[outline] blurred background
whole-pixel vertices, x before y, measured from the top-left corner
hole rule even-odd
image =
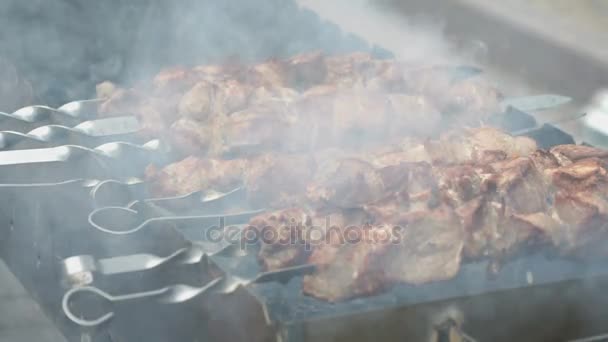
[[[424,61],[462,61],[479,64],[510,94],[553,91],[576,98],[572,107],[564,109],[570,114],[588,103],[597,90],[608,84],[608,18],[608,2],[600,0],[518,0],[504,1],[460,0],[332,0],[227,0],[223,1],[113,0],[100,1],[82,0],[0,0],[0,20],[4,24],[0,34],[0,111],[9,112],[29,104],[59,105],[66,102],[95,96],[95,84],[107,80],[128,85],[151,76],[163,67],[214,62],[229,57],[244,61],[291,54],[307,50],[314,46],[323,46],[331,53],[382,46],[400,58]],[[336,44],[343,32],[354,33],[347,45]],[[549,113],[549,120],[557,120],[560,114]],[[315,25],[324,19],[332,22],[325,25]]]

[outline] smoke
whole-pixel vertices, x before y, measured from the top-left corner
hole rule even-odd
[[[383,49],[370,45],[372,41],[394,52],[398,57],[415,62],[455,61],[456,54],[443,37],[441,23],[425,18],[415,18],[407,21],[389,13],[381,13],[362,0],[348,2],[304,0],[300,1],[303,8],[293,0],[159,1],[154,0],[60,1],[32,1],[4,0],[0,10],[0,17],[4,26],[0,36],[1,56],[13,62],[21,75],[32,83],[38,102],[53,105],[94,95],[94,85],[105,80],[127,84],[149,77],[163,67],[174,65],[190,65],[217,62],[231,56],[247,63],[270,57],[282,57],[320,48],[328,53],[377,50],[386,53]],[[321,18],[307,7],[322,11],[329,18]]]
[[[319,0],[299,0],[298,2],[305,8],[309,8],[323,14],[323,18],[337,24],[345,31],[355,34],[368,41],[379,45],[393,52],[398,59],[415,64],[470,63],[482,61],[487,53],[485,44],[478,41],[471,41],[457,46],[446,39],[445,31],[445,24],[442,19],[415,13],[405,16],[401,13],[396,13],[393,8],[384,8],[381,1],[361,0],[345,0],[325,1]]]
[[[4,0],[0,10],[3,27],[0,37],[1,56],[15,64],[20,74],[32,83],[39,102],[55,106],[71,100],[94,96],[94,85],[104,80],[127,84],[149,77],[163,67],[174,65],[189,65],[209,63],[232,57],[245,61],[254,61],[273,56],[281,57],[313,49],[322,49],[330,53],[336,53],[371,49],[366,42],[351,35],[344,35],[337,26],[324,22],[313,12],[300,9],[294,1],[288,0],[167,1],[141,0],[75,1],[71,0],[49,1],[32,1]]]

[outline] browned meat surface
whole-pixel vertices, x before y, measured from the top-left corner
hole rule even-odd
[[[503,200],[506,210],[517,213],[526,214],[547,210],[547,205],[546,200],[549,195],[548,189],[545,185],[541,174],[529,157],[521,157],[510,160],[496,163],[492,167],[496,175],[490,180],[491,186],[496,188],[496,192]]]
[[[98,86],[98,97],[107,99],[99,105],[98,111],[100,116],[112,116],[135,115],[139,114],[139,107],[144,99],[142,94],[133,89],[121,89],[108,82],[103,82],[105,83]]]
[[[330,84],[334,84],[339,87],[349,89],[357,85],[363,85],[366,75],[375,63],[370,54],[364,53],[354,53],[343,56],[330,56],[325,59],[327,74],[325,83]],[[378,60],[376,64],[385,64],[379,61]]]
[[[266,87],[271,89],[284,87],[287,85],[285,71],[285,64],[281,61],[274,59],[256,65],[251,68],[246,77],[247,82],[257,87]]]
[[[240,154],[241,149],[246,155],[248,150],[257,152],[289,150],[291,145],[285,141],[289,139],[290,132],[295,132],[296,129],[295,120],[288,107],[281,103],[276,102],[267,102],[232,114],[213,123],[213,128],[216,133],[217,139],[213,141],[213,146],[212,153],[218,155],[235,153]],[[245,147],[250,147],[247,149],[243,149]]]
[[[390,107],[390,116],[388,134],[391,137],[401,137],[405,136],[426,137],[433,136],[439,131],[442,120],[441,114],[433,104],[426,97],[401,94],[388,94],[388,100]]]
[[[526,137],[515,137],[497,129],[488,127],[467,130],[464,134],[461,132],[452,132],[445,134],[439,139],[428,143],[426,148],[432,160],[437,163],[446,164],[469,162],[484,164],[489,163],[511,157],[526,156],[534,152],[537,148],[535,141]]]
[[[228,160],[206,159],[194,157],[189,157],[181,161],[169,165],[158,171],[154,166],[150,166],[147,170],[146,177],[149,183],[148,187],[152,195],[158,197],[164,197],[182,195],[196,191],[212,189],[219,191],[228,191],[242,185],[242,181],[245,170],[247,166],[247,160],[242,159]]]
[[[404,283],[417,285],[435,281],[451,279],[457,274],[460,268],[462,252],[465,241],[465,232],[457,218],[448,207],[441,207],[429,212],[412,215],[401,230],[399,242],[390,245],[382,257],[382,262],[386,283]]]
[[[345,154],[329,153],[316,161],[326,160],[318,166],[324,182],[312,183],[308,190],[316,209],[307,213],[309,225],[304,230],[312,233],[311,227],[325,227],[317,232],[322,238],[306,250],[307,262],[319,265],[317,273],[304,277],[304,293],[328,301],[337,301],[374,294],[397,283],[418,284],[449,279],[456,275],[463,260],[490,259],[492,272],[498,272],[500,263],[524,253],[536,252],[542,247],[556,249],[565,257],[607,257],[605,242],[608,233],[604,225],[608,218],[608,172],[600,154],[587,152],[578,160],[572,155],[565,159],[550,152],[537,150],[526,156],[505,157],[490,164],[464,163],[447,165],[402,161],[385,157],[383,162],[369,163],[363,158],[347,156],[332,163],[332,159]],[[386,232],[387,236],[398,237],[399,244],[366,240],[348,244],[349,231],[360,237],[369,237],[372,232]],[[280,260],[305,252],[280,249],[282,254],[277,261],[265,260],[264,264],[273,266],[285,264]],[[576,147],[562,146],[556,150],[571,151]],[[330,223],[322,224],[324,214],[331,217]],[[260,254],[261,259],[274,258],[272,254]],[[391,149],[378,152],[384,157]],[[378,159],[367,155],[370,160]],[[347,215],[356,212],[360,215]]]
[[[340,56],[326,56],[319,52],[310,52],[283,59],[272,59],[253,65],[204,65],[191,68],[176,67],[163,70],[152,80],[135,85],[132,89],[122,89],[110,84],[100,84],[98,91],[106,100],[99,108],[102,116],[123,115],[135,115],[140,119],[147,137],[167,137],[179,155],[193,154],[215,157],[217,153],[242,143],[257,144],[259,152],[275,151],[279,140],[291,151],[303,151],[328,147],[368,147],[371,142],[382,143],[392,142],[405,136],[429,137],[448,127],[470,126],[472,120],[476,126],[488,115],[495,97],[493,88],[469,81],[452,84],[449,68],[413,68],[395,60],[375,60],[369,54],[357,53]],[[193,133],[209,130],[212,125],[218,133],[210,139],[192,138],[201,135]],[[459,113],[446,124],[446,109],[457,108]],[[177,137],[182,131],[184,120],[190,120],[186,129],[186,138]],[[268,131],[274,132],[277,137],[269,137]],[[430,84],[439,85],[430,90]]]
[[[467,80],[465,81],[456,83],[451,85],[445,94],[443,94],[443,102],[439,107],[442,112],[462,113],[467,112],[479,115],[486,115],[500,112],[499,103],[502,97],[498,90],[490,85],[481,83],[477,80]]]
[[[301,209],[291,208],[257,216],[251,220],[248,229],[256,234],[245,232],[244,238],[251,240],[257,240],[260,244],[259,260],[265,270],[274,270],[304,263],[310,251],[305,248],[304,243],[305,231],[306,227],[310,225],[310,214]],[[254,239],[248,236],[257,237]]]
[[[347,158],[320,166],[316,179],[308,188],[308,197],[310,201],[320,206],[333,206],[341,208],[357,208],[367,203],[374,202],[382,198],[385,194],[386,190],[380,174],[376,171],[372,165],[362,160],[353,158]]]
[[[215,141],[217,141],[216,132],[213,125],[205,126],[200,126],[194,119],[182,118],[172,124],[167,140],[171,141],[172,145],[175,149],[175,154],[177,157],[196,156],[204,157],[213,146]]]
[[[461,206],[479,196],[485,191],[485,180],[491,176],[491,172],[486,167],[482,167],[464,164],[435,169],[435,173],[437,178],[437,184],[442,201],[456,208]]]
[[[308,261],[321,265],[315,274],[306,276],[303,281],[303,291],[307,294],[323,300],[334,302],[373,294],[396,283],[422,284],[429,282],[449,279],[456,275],[460,267],[461,252],[464,244],[464,232],[455,216],[451,214],[449,208],[443,208],[422,214],[410,215],[400,228],[392,225],[363,225],[356,228],[355,240],[329,244],[315,250]],[[399,229],[399,233],[394,232]]]
[[[214,110],[214,102],[217,90],[216,86],[212,83],[207,81],[201,81],[197,83],[182,96],[178,105],[178,111],[180,115],[196,120],[201,121],[207,120]]]
[[[321,83],[326,79],[327,69],[325,62],[325,58],[322,52],[311,52],[294,56],[286,61],[286,73],[287,83],[293,88],[302,90]]]
[[[308,184],[314,175],[316,166],[313,157],[297,155],[276,155],[268,154],[252,159],[249,163],[244,176],[246,189],[247,189],[249,201],[259,207],[270,207],[279,208],[299,205],[304,202],[304,195]]]
[[[605,243],[606,225],[608,217],[608,197],[606,193],[608,182],[608,176],[605,164],[602,160],[595,158],[581,160],[565,166],[558,168],[551,173],[555,194],[552,199],[553,205],[549,213],[559,224],[550,231],[551,240],[563,254],[581,256],[607,256]]]
[[[374,234],[370,232],[365,233],[364,230],[373,230],[379,235],[384,233],[376,231],[387,228],[378,228],[357,227],[357,231],[361,239],[345,242],[331,255],[332,262],[321,264],[315,274],[305,276],[302,283],[304,293],[327,301],[334,302],[376,293],[388,285],[384,278],[382,266],[379,262],[379,258],[391,244],[377,242],[370,238],[363,238]]]
[[[194,72],[188,68],[179,66],[165,69],[160,71],[154,78],[152,81],[151,90],[154,95],[165,97],[176,95],[179,99],[179,96],[193,87],[197,82],[201,80],[201,74]]]
[[[595,158],[599,158],[604,160],[608,160],[608,151],[598,148],[580,145],[560,145],[552,148],[550,151],[555,157],[563,163],[567,163],[567,161],[574,162],[583,159],[595,157]]]

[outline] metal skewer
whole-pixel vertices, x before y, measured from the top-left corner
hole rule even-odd
[[[163,164],[168,157],[167,153],[168,149],[157,140],[152,140],[143,145],[139,145],[126,142],[114,142],[101,145],[94,148],[90,148],[74,145],[65,145],[51,148],[5,151],[0,151],[0,168],[4,183],[20,183],[14,179],[24,178],[30,183],[48,183],[65,181],[66,179],[87,178],[105,178],[139,176],[149,163]],[[42,168],[31,169],[32,164]]]
[[[155,299],[159,302],[168,304],[185,302],[199,295],[215,285],[222,279],[217,278],[201,287],[195,287],[182,284],[173,285],[150,291],[141,292],[123,295],[111,295],[95,287],[90,286],[74,288],[66,292],[62,301],[62,308],[65,314],[70,320],[79,325],[85,327],[93,327],[101,325],[107,322],[113,318],[115,314],[112,310],[94,319],[87,319],[81,318],[72,312],[71,303],[73,297],[87,293],[95,295],[109,303],[114,305],[120,302],[127,302],[139,299]]]
[[[509,97],[502,100],[500,105],[504,112],[509,107],[513,107],[521,111],[526,112],[542,111],[543,110],[559,107],[572,101],[571,97],[554,94],[542,94],[538,95],[515,97]]]
[[[197,287],[181,284],[172,285],[155,290],[134,293],[123,295],[110,295],[95,287],[90,286],[74,288],[66,292],[62,301],[62,307],[65,314],[70,320],[79,325],[85,327],[93,327],[98,326],[107,322],[115,316],[114,311],[110,311],[97,317],[99,318],[89,319],[81,318],[72,311],[72,302],[74,297],[80,295],[88,293],[95,295],[113,305],[121,302],[125,302],[142,299],[153,299],[160,303],[167,304],[172,304],[183,303],[206,293],[229,294],[233,293],[237,288],[251,285],[255,283],[276,282],[287,283],[292,277],[313,273],[316,269],[315,265],[308,264],[279,270],[261,273],[251,278],[242,278],[234,276],[227,276],[214,279],[202,287]]]
[[[140,129],[139,121],[134,117],[131,116],[127,117],[117,117],[87,121],[83,122],[72,128],[60,125],[49,125],[38,127],[27,133],[12,131],[0,131],[0,150],[32,149],[37,148],[58,146],[63,144],[84,146],[85,147],[93,147],[106,142],[131,140],[137,136],[133,135]]]
[[[189,246],[181,248],[167,256],[161,256],[143,253],[100,259],[96,259],[91,255],[80,255],[67,258],[62,261],[62,274],[64,281],[67,285],[87,285],[93,282],[94,274],[109,275],[146,271],[165,266],[169,266],[190,265],[200,263],[207,263],[211,257],[218,256],[233,256],[246,253],[240,249],[237,243],[232,243],[214,252],[209,253],[202,245],[195,243]]]
[[[50,123],[66,125],[72,125],[91,118],[95,116],[97,112],[97,107],[101,99],[89,99],[87,100],[74,101],[63,105],[56,109],[51,107],[37,105],[24,107],[11,113],[0,112],[0,121],[1,125],[4,129],[18,131],[30,130],[33,128]]]
[[[220,192],[212,190],[204,190],[192,192],[184,195],[158,198],[149,198],[149,194],[144,190],[145,186],[145,182],[141,179],[136,185],[134,181],[127,182],[119,180],[105,180],[97,183],[95,187],[91,190],[91,195],[97,207],[127,207],[132,209],[141,210],[143,206],[150,206],[175,209],[206,209],[205,211],[211,212],[218,206],[225,204],[225,202],[235,203],[244,197],[244,187],[239,187],[226,192]]]
[[[170,224],[177,224],[196,225],[200,227],[207,228],[218,224],[235,225],[247,223],[251,218],[265,211],[265,209],[252,210],[231,214],[198,215],[176,216],[162,216],[143,218],[140,216],[138,211],[128,208],[122,207],[105,207],[93,211],[89,216],[89,222],[93,227],[102,232],[114,235],[123,235],[132,234],[155,225],[166,226]]]

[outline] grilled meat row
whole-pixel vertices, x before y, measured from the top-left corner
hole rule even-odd
[[[483,127],[463,131],[459,134],[447,133],[435,140],[406,139],[399,144],[355,151],[329,148],[307,153],[270,153],[226,159],[191,156],[160,169],[151,165],[147,171],[147,179],[152,195],[158,197],[176,196],[204,189],[227,191],[243,185],[247,188],[251,202],[258,203],[262,207],[283,208],[304,203],[317,207],[335,206],[342,208],[355,207],[378,200],[400,183],[400,179],[394,175],[400,172],[398,165],[405,162],[424,162],[435,165],[466,162],[480,164],[531,153],[537,148],[534,140],[524,137],[514,137],[494,128]]]
[[[340,56],[326,56],[320,53],[307,53],[283,60],[272,59],[256,65],[209,65],[190,68],[175,68],[162,71],[152,82],[121,90],[108,82],[98,86],[99,96],[109,99],[101,105],[100,112],[109,115],[133,114],[138,116],[147,135],[166,138],[182,156],[193,155],[217,156],[241,150],[299,152],[334,146],[368,145],[373,142],[387,142],[406,135],[429,136],[451,125],[454,115],[459,125],[477,124],[488,115],[499,111],[498,102],[501,96],[495,88],[473,79],[453,83],[449,68],[432,67],[416,68],[394,60],[378,60],[363,52]]]
[[[356,206],[300,207],[275,211],[252,219],[249,229],[256,230],[261,235],[260,229],[277,230],[276,235],[292,239],[260,240],[259,260],[268,270],[307,262],[319,265],[317,273],[304,277],[303,289],[306,294],[328,301],[337,301],[376,293],[397,283],[418,284],[449,279],[456,276],[463,261],[489,259],[493,267],[512,257],[545,248],[566,257],[582,258],[606,256],[607,247],[604,242],[608,233],[605,222],[608,218],[608,152],[586,146],[562,145],[547,151],[537,150],[523,156],[514,156],[482,164],[472,162],[442,165],[425,162],[402,162],[392,171],[393,187],[377,197],[369,196],[369,202],[359,201]],[[356,185],[360,192],[364,183],[386,182],[363,174],[358,174],[363,183]]]

